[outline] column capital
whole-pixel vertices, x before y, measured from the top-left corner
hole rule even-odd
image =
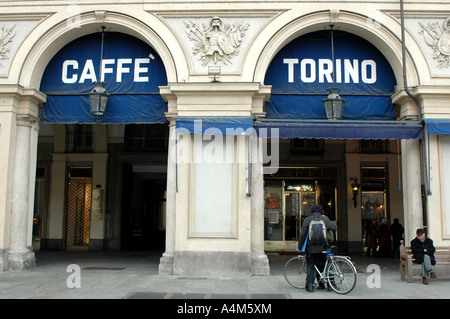
[[[187,83],[170,83],[166,86],[160,86],[160,93],[164,100],[168,102],[168,111],[165,115],[169,120],[177,116],[222,116],[225,104],[228,116],[252,116],[254,112],[259,116],[263,115],[263,104],[269,100],[271,91],[271,86],[267,86],[257,82],[191,82]]]
[[[18,126],[22,126],[31,127],[33,123],[37,121],[37,118],[36,118],[29,116],[21,114],[19,115],[17,115],[16,121],[16,125]]]
[[[29,118],[29,121],[37,121],[39,117],[39,108],[42,104],[46,102],[46,95],[38,90],[31,88],[25,88],[19,85],[4,85],[0,87],[0,95],[1,99],[0,104],[0,111],[7,112],[12,112],[17,114],[17,117],[21,117],[21,120],[25,118]]]
[[[7,95],[13,96],[21,98],[26,98],[34,100],[38,103],[42,103],[46,102],[46,95],[38,90],[33,88],[24,88],[23,86],[15,84],[8,84],[0,86],[0,95],[4,96]]]

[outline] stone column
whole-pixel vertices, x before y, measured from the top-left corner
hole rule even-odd
[[[165,251],[160,259],[159,270],[159,274],[166,275],[173,275],[173,268],[175,244],[175,235],[176,195],[177,190],[176,187],[177,180],[176,165],[176,138],[177,140],[175,122],[173,119],[170,124],[167,166],[167,181],[166,204],[166,230]]]
[[[402,167],[403,189],[404,217],[405,239],[406,245],[415,237],[416,228],[423,227],[423,216],[422,205],[421,186],[422,182],[421,175],[421,170],[420,149],[419,140],[402,140]]]
[[[249,143],[254,142],[252,146],[252,172],[251,210],[251,240],[252,262],[252,275],[270,275],[270,267],[268,258],[264,251],[264,179],[262,157],[262,149],[261,144],[257,142],[259,138],[252,136],[254,137],[249,137]]]
[[[35,258],[34,253],[31,248],[31,243],[27,243],[28,220],[29,191],[30,173],[30,156],[31,128],[32,120],[28,118],[17,118],[17,124],[13,179],[11,205],[10,234],[10,240],[8,258],[9,270],[23,270],[31,268],[35,265]]]

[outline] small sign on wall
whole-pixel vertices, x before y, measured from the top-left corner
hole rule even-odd
[[[94,189],[92,192],[92,220],[103,220],[103,189]]]

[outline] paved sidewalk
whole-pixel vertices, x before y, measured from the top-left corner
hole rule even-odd
[[[341,295],[319,289],[310,294],[303,289],[296,289],[288,285],[283,276],[283,267],[286,260],[292,256],[269,253],[271,276],[256,276],[240,278],[224,277],[184,277],[158,275],[158,265],[162,252],[36,252],[37,266],[31,270],[23,272],[0,272],[0,299],[140,299],[217,299],[387,299],[414,299],[418,298],[443,299],[450,299],[450,278],[448,273],[441,275],[437,272],[438,278],[430,280],[429,286],[423,285],[419,277],[414,277],[414,282],[410,283],[400,280],[398,259],[372,258],[360,256],[352,256],[358,271],[357,284],[353,291],[346,295]],[[68,288],[67,280],[71,286],[77,283],[72,278],[73,272],[67,269],[70,264],[78,265],[81,273],[80,288]],[[380,288],[369,288],[367,282],[373,285],[373,274],[368,265],[375,264],[380,266]]]

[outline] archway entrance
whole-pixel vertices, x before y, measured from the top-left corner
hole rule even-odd
[[[330,213],[338,222],[337,238],[340,248],[362,252],[364,244],[365,225],[367,220],[363,206],[367,205],[372,209],[378,209],[379,222],[385,218],[403,217],[403,198],[394,192],[400,188],[397,182],[401,180],[400,145],[390,140],[415,139],[421,138],[421,124],[398,121],[396,107],[391,100],[396,81],[392,68],[384,56],[369,42],[355,35],[345,32],[335,32],[334,61],[332,61],[330,32],[321,31],[307,34],[291,41],[275,55],[266,72],[265,84],[272,85],[271,101],[266,104],[266,118],[255,121],[256,130],[276,129],[280,140],[280,170],[272,176],[265,176],[266,188],[265,216],[266,226],[266,249],[277,250],[295,250],[302,216],[312,205],[319,204],[326,208],[332,203],[334,207]],[[333,84],[341,89],[339,94],[346,101],[341,119],[328,120],[324,106],[327,90]],[[383,168],[384,175],[378,179],[369,176],[367,172],[376,172],[375,168]],[[323,192],[317,187],[325,181],[329,183]],[[287,189],[290,182],[294,182],[299,190]],[[318,193],[327,195],[319,201]],[[359,185],[353,194],[352,184]],[[398,212],[398,216],[391,216],[388,212]],[[376,197],[376,208],[370,200]],[[314,200],[302,200],[309,195]],[[274,240],[274,229],[279,236]],[[306,185],[309,191],[305,191],[302,185]]]
[[[105,32],[103,55],[101,60],[101,35],[97,33],[81,37],[64,46],[49,62],[44,72],[40,88],[47,96],[47,101],[43,108],[42,131],[47,137],[46,142],[38,144],[39,164],[46,163],[51,171],[43,185],[52,185],[47,188],[49,210],[46,223],[36,227],[36,235],[56,234],[58,229],[64,229],[60,238],[41,238],[41,249],[64,249],[82,247],[90,250],[147,249],[163,249],[165,232],[165,195],[167,171],[168,125],[164,114],[168,107],[159,93],[159,87],[167,84],[165,69],[161,59],[152,47],[141,40],[122,33]],[[90,114],[89,93],[97,81],[104,81],[106,90],[111,94],[104,116],[98,119]],[[88,182],[82,182],[82,186],[77,186],[81,180],[71,173],[89,169]],[[75,195],[74,189],[83,188],[83,195]]]

